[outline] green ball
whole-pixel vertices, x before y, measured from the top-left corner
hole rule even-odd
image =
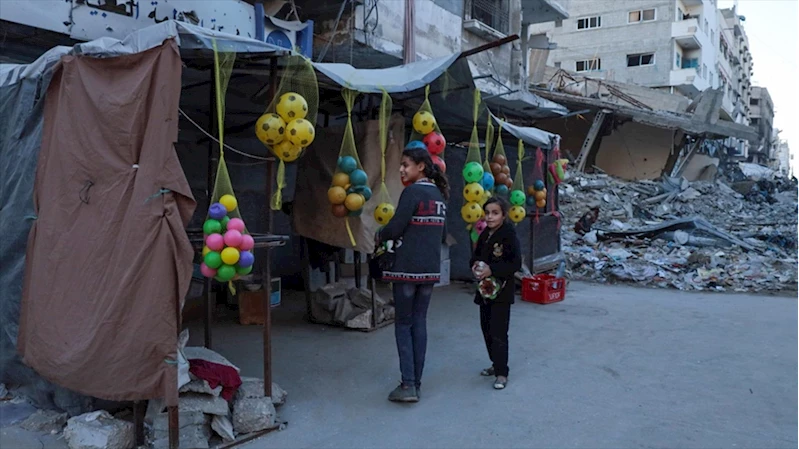
[[[205,264],[210,268],[214,269],[218,269],[222,265],[222,261],[220,253],[215,251],[210,251],[205,255],[204,260]]]
[[[471,183],[480,182],[482,179],[484,171],[483,167],[480,163],[476,162],[470,162],[465,165],[462,173],[464,178],[467,183]]]
[[[237,274],[241,275],[242,276],[246,275],[252,272],[253,268],[253,265],[251,265],[247,267],[237,267],[236,270]]]
[[[217,278],[224,282],[230,281],[237,274],[235,266],[230,265],[223,265],[218,268],[217,274]]]
[[[220,233],[222,229],[222,223],[218,220],[213,219],[209,219],[204,222],[203,226],[203,230],[204,234],[208,235],[216,233]]]
[[[526,198],[526,197],[523,191],[519,190],[513,190],[510,195],[510,202],[515,206],[523,206],[525,202]]]
[[[227,230],[227,225],[231,218],[229,216],[225,216],[221,221],[221,225],[223,230]]]

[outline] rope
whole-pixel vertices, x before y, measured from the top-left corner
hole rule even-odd
[[[223,144],[224,148],[233,152],[240,155],[250,158],[262,161],[274,161],[275,159],[271,157],[264,157],[251,154],[238,150],[232,147],[227,144]],[[220,144],[219,140],[214,137],[206,131],[198,124],[186,114],[183,110],[179,108],[179,113],[192,124],[200,131],[215,142]]]

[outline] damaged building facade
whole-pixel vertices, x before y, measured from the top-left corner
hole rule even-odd
[[[627,179],[652,179],[664,174],[684,174],[690,177],[707,176],[740,161],[753,160],[749,153],[763,151],[758,129],[746,130],[750,126],[753,64],[742,16],[737,15],[736,8],[719,9],[715,0],[653,1],[641,7],[622,2],[604,1],[584,2],[571,0],[562,2],[570,18],[529,26],[530,41],[551,41],[550,50],[531,49],[528,54],[530,84],[537,94],[556,101],[564,101],[559,92],[576,96],[568,106],[588,112],[562,124],[550,123],[537,125],[566,135],[567,129],[576,131],[568,148],[576,160],[583,149],[588,151],[591,164],[581,159],[582,169],[596,167],[610,174]],[[608,120],[618,103],[632,109],[626,112],[663,117],[643,126],[638,120]],[[681,117],[694,123],[694,129],[676,126],[672,119]],[[601,106],[611,106],[607,113],[599,114]],[[753,156],[757,162],[766,163],[768,158]],[[705,105],[698,107],[703,96]]]

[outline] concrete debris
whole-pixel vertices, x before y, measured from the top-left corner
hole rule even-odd
[[[235,435],[232,422],[226,415],[225,417],[219,416],[214,416],[211,423],[211,426],[214,432],[216,432],[225,442],[229,442],[235,440]]]
[[[236,434],[246,434],[266,429],[274,426],[276,417],[276,411],[271,399],[266,396],[261,398],[244,398],[236,400],[233,407],[233,427]]]
[[[236,394],[236,399],[261,398],[265,397],[264,394],[264,383],[263,379],[251,377],[242,377],[242,383]],[[272,382],[272,401],[275,406],[284,405],[288,393],[276,383]]]
[[[216,397],[220,395],[223,388],[222,385],[218,385],[217,387],[212,389],[207,381],[203,379],[196,378],[193,377],[191,381],[187,383],[179,389],[179,393],[186,393],[190,392],[199,393],[210,395]]]
[[[134,427],[132,423],[115,419],[106,411],[96,411],[68,419],[64,433],[64,437],[68,444],[70,449],[130,449],[134,447]]]
[[[61,413],[50,410],[38,410],[21,423],[22,428],[33,432],[54,433],[60,433],[63,429],[67,422],[68,417],[68,413]]]
[[[795,290],[797,281],[797,185],[785,180],[738,180],[732,187],[721,180],[689,182],[682,178],[665,178],[660,181],[625,182],[603,174],[575,174],[559,186],[563,244],[571,277],[584,280],[631,282],[642,285],[692,290],[734,291],[749,292]],[[586,226],[595,208],[599,208],[598,219]]]

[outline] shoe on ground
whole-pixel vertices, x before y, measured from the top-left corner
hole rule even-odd
[[[486,377],[494,377],[495,375],[495,371],[493,367],[490,367],[485,369],[480,372],[480,375]]]
[[[389,394],[388,399],[393,402],[403,402],[407,403],[418,402],[419,400],[418,394],[415,386],[408,386],[400,385],[396,388]]]
[[[497,376],[493,385],[494,389],[499,390],[505,389],[506,386],[508,381],[507,377],[503,376]]]

